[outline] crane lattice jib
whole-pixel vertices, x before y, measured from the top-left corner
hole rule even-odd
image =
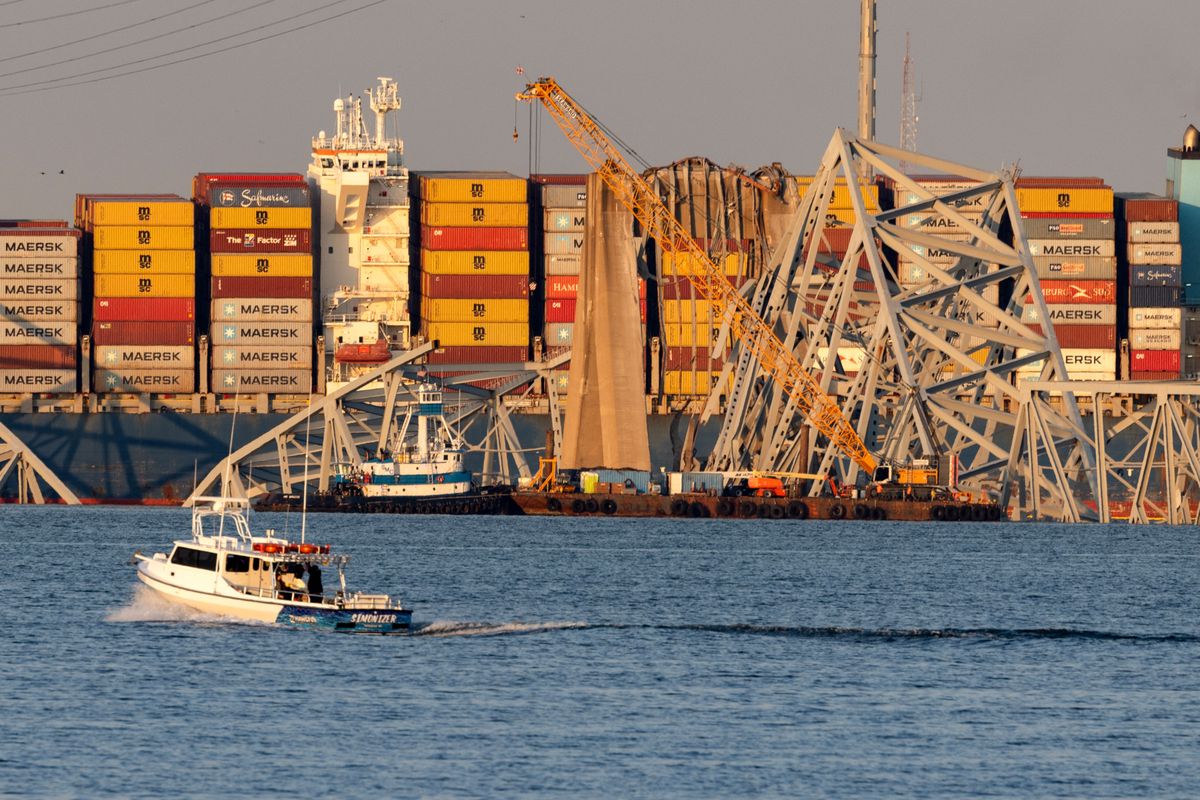
[[[770,326],[758,315],[725,277],[722,269],[675,218],[646,181],[627,162],[622,154],[609,140],[596,121],[551,78],[540,78],[516,96],[518,100],[541,102],[567,137],[598,174],[622,204],[627,207],[664,252],[689,254],[705,272],[701,275],[688,274],[687,278],[699,294],[712,303],[714,319],[728,318],[732,335],[755,356],[762,370],[783,387],[805,417],[843,453],[871,476],[877,462],[852,426],[843,416],[840,407],[803,368],[793,353],[779,340]]]

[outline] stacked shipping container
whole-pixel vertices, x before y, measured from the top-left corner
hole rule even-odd
[[[140,393],[173,394],[195,392],[195,289],[194,210],[192,204],[178,195],[90,195],[76,197],[76,223],[84,232],[84,270],[91,279],[93,363],[92,391],[99,393]]]
[[[79,306],[78,230],[67,226],[66,221],[6,221],[0,224],[0,393],[72,393],[77,391],[77,349]]]
[[[193,199],[200,208],[200,225],[207,234],[207,261],[211,277],[212,391],[228,394],[245,393],[302,394],[312,390],[313,328],[313,295],[312,214],[309,189],[305,177],[295,174],[227,174],[203,173],[193,180]]]
[[[576,306],[586,219],[586,175],[561,175],[532,178],[540,190],[542,230],[542,286],[544,290],[543,317],[544,322],[543,337],[546,358],[552,358],[571,348],[573,344]],[[564,395],[568,386],[569,362],[552,372],[557,392]]]
[[[1176,380],[1181,374],[1182,321],[1180,305],[1182,297],[1182,252],[1179,239],[1178,202],[1170,198],[1140,193],[1116,194],[1119,268],[1123,295],[1128,297],[1127,334],[1129,353],[1129,377],[1134,380]]]

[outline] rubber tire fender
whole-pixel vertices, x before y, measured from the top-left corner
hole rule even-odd
[[[957,521],[960,519],[958,507],[953,505],[944,506],[944,511],[945,515],[944,520],[952,522]]]
[[[560,499],[555,497],[552,497],[547,500],[546,506],[548,511],[553,512],[560,512],[562,507]]]
[[[787,510],[783,505],[777,504],[772,504],[769,508],[770,518],[777,520],[786,518]]]
[[[756,507],[754,503],[748,500],[744,500],[739,503],[738,509],[740,516],[748,518],[754,516],[756,511]]]
[[[934,521],[946,521],[946,510],[944,506],[938,505],[931,508],[931,516]]]
[[[807,505],[801,501],[792,501],[787,508],[787,514],[790,519],[806,520],[810,514]]]
[[[736,507],[733,501],[728,498],[723,498],[718,501],[716,509],[718,516],[723,517],[733,516],[736,512]]]
[[[988,515],[989,521],[1000,521],[1004,519],[1006,515],[1000,507],[996,505],[989,506]]]
[[[858,520],[867,520],[870,516],[870,508],[863,504],[856,504],[853,509],[854,518]]]
[[[886,509],[880,506],[876,506],[871,509],[871,519],[878,521],[887,520],[887,514]]]
[[[685,500],[677,498],[671,502],[670,509],[671,516],[685,516],[688,510],[688,504]]]
[[[705,518],[709,516],[708,510],[702,503],[694,501],[688,506],[688,516],[692,518]]]
[[[571,506],[573,513],[578,514],[583,514],[586,510],[586,505],[584,499],[578,498],[573,500]]]
[[[846,508],[841,502],[836,502],[829,507],[829,515],[831,519],[840,520],[845,518],[846,514]]]
[[[603,513],[607,515],[613,514],[618,510],[618,506],[616,502],[609,497],[602,502],[600,508]]]
[[[594,498],[588,498],[585,503],[585,508],[588,513],[596,513],[599,509],[599,502]]]

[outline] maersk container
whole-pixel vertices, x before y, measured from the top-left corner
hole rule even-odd
[[[117,320],[115,321],[93,321],[92,330],[93,343],[97,346],[106,345],[189,345],[194,343],[195,325],[190,321],[153,321]]]
[[[283,255],[260,253],[251,255],[243,254],[214,254],[211,258],[211,270],[213,276],[228,277],[311,277],[313,273],[313,257],[309,255]]]
[[[1182,297],[1182,289],[1177,286],[1131,286],[1129,293],[1129,307],[1134,308],[1177,308],[1181,305]]]
[[[525,299],[466,298],[427,298],[422,306],[422,319],[433,322],[469,322],[474,321],[497,322],[529,322],[529,302]]]
[[[130,368],[109,370],[97,368],[92,379],[92,390],[96,393],[128,393],[183,394],[195,392],[195,375],[193,369],[150,369]]]
[[[309,323],[231,321],[213,324],[211,334],[212,344],[219,345],[266,346],[306,346],[313,340],[313,326]]]
[[[421,174],[419,185],[419,195],[422,201],[434,203],[525,203],[527,199],[527,185],[526,180],[507,175],[460,173]]]
[[[467,275],[486,276],[491,275],[528,276],[530,268],[530,259],[527,251],[436,251],[421,249],[420,254],[421,271],[429,274],[450,275]]]
[[[24,278],[0,278],[0,301],[23,300],[43,300],[76,301],[79,295],[79,279],[56,279],[44,280]]]
[[[311,230],[306,228],[291,229],[213,229],[209,236],[210,251],[215,254],[220,253],[258,253],[311,254],[312,247]]]
[[[251,368],[274,369],[308,369],[312,366],[313,350],[312,345],[280,346],[224,346],[219,344],[213,348],[212,365],[226,369],[246,369]]]
[[[1136,328],[1129,330],[1128,335],[1130,348],[1141,350],[1179,350],[1182,342],[1181,331],[1176,329],[1158,329]]]
[[[587,194],[585,185],[579,185],[565,185],[543,186],[541,190],[541,200],[543,208],[586,208],[586,198]]]
[[[1046,308],[1052,325],[1115,325],[1117,305],[1113,304],[1047,304]],[[1023,309],[1021,319],[1026,324],[1039,324],[1044,321],[1035,305],[1026,305]]]
[[[1168,221],[1166,222],[1132,222],[1128,223],[1127,240],[1132,243],[1176,243],[1180,241],[1180,230],[1178,222]]]
[[[1022,218],[1021,226],[1027,240],[1054,239],[1083,240],[1103,240],[1115,238],[1116,227],[1114,220],[1110,215],[1102,218],[1088,219],[1065,217],[1037,218]]]
[[[421,233],[421,247],[430,250],[469,250],[474,251],[503,250],[528,250],[528,229],[523,227],[463,227],[429,226],[423,225]]]
[[[530,337],[528,323],[451,322],[427,322],[421,326],[428,340],[438,342],[440,347],[475,346],[521,346],[527,344]]]
[[[522,275],[498,275],[486,276],[423,274],[421,280],[422,297],[429,298],[466,299],[471,298],[510,299],[518,299],[529,298],[529,278]]]
[[[491,363],[523,363],[528,360],[529,354],[527,346],[451,346],[438,348],[428,354],[426,363],[433,365],[484,364]]]
[[[312,228],[312,208],[229,208],[213,207],[210,212],[210,228],[215,229],[257,229],[266,228],[285,229]]]
[[[26,258],[0,258],[0,278],[74,279],[78,277],[78,259],[74,257],[52,258]]]
[[[1062,348],[1061,352],[1069,374],[1076,372],[1100,372],[1115,371],[1116,365],[1116,354],[1114,350],[1109,348]]]
[[[101,199],[90,204],[89,223],[93,229],[98,226],[192,226],[194,222],[195,208],[190,201],[180,198],[176,200],[133,200]]]
[[[1178,220],[1178,200],[1148,193],[1116,193],[1116,205],[1121,214],[1122,218],[1129,222],[1169,222]]]
[[[180,322],[195,320],[195,300],[191,298],[115,298],[95,297],[92,306],[93,320],[100,321],[139,320],[150,322],[157,321]]]
[[[1116,325],[1054,324],[1053,329],[1060,348],[1093,349],[1106,348],[1111,349],[1116,346]],[[1044,334],[1043,326],[1036,324],[1028,324],[1035,333]]]
[[[97,250],[194,250],[194,228],[190,226],[97,226],[92,233],[93,246]]]
[[[1066,258],[1057,256],[1032,258],[1038,278],[1063,279],[1111,280],[1116,280],[1116,258],[1110,257]]]
[[[1180,287],[1182,283],[1182,269],[1180,265],[1162,265],[1158,266],[1136,265],[1129,268],[1129,281],[1131,287]]]
[[[547,347],[568,347],[573,345],[574,323],[553,323],[545,325],[543,338]]]
[[[1175,329],[1179,330],[1181,326],[1182,311],[1179,307],[1171,308],[1164,307],[1158,308],[1139,308],[1131,307],[1128,311],[1129,328]]]
[[[465,227],[523,227],[529,224],[528,206],[523,203],[486,203],[482,202],[456,203],[423,202],[420,207],[420,220],[423,225],[434,227],[454,226]]]
[[[546,323],[567,323],[575,321],[577,300],[573,299],[547,299],[545,302],[544,313],[544,319]]]
[[[190,369],[194,367],[196,360],[195,348],[190,345],[102,345],[95,348],[93,354],[93,363],[99,368],[114,370],[137,369]]]
[[[1130,349],[1130,371],[1167,371],[1178,374],[1181,366],[1180,353],[1177,349],[1173,350],[1159,349],[1154,350],[1144,349]]]
[[[927,211],[901,216],[897,222],[898,226],[905,229],[936,235],[969,235],[971,228],[961,224],[957,220],[934,211]],[[964,211],[959,213],[970,222],[978,224],[981,218],[982,212]]]
[[[307,368],[303,369],[213,369],[211,385],[212,391],[227,394],[250,393],[285,394],[306,394],[312,391],[312,370]]]
[[[77,363],[75,345],[0,345],[0,369],[73,369]]]
[[[577,298],[580,280],[578,276],[548,276],[545,281],[544,286],[545,298],[550,299],[555,298],[570,299]]]
[[[1049,212],[1061,215],[1070,215],[1076,213],[1102,213],[1111,214],[1113,210],[1113,190],[1109,187],[1082,187],[1074,186],[1036,187],[1032,184],[1021,185],[1019,182],[1016,190],[1018,206],[1022,212],[1044,213]]]
[[[584,233],[547,233],[544,238],[544,253],[549,256],[562,255],[581,256],[584,245]]]
[[[46,321],[32,322],[8,320],[0,320],[0,345],[65,345],[74,346],[77,341],[78,325],[73,321]]]
[[[35,234],[28,229],[16,228],[0,228],[0,255],[7,258],[34,256],[39,257],[73,257],[77,255],[78,231],[73,235],[58,233]]]
[[[93,252],[92,269],[95,274],[194,275],[196,266],[195,252],[191,250],[98,250]]]
[[[1182,245],[1178,243],[1136,243],[1132,242],[1128,245],[1127,258],[1130,265],[1177,265],[1182,264]]]
[[[313,304],[311,300],[306,300],[283,298],[230,298],[215,299],[211,305],[211,318],[214,323],[227,321],[313,323]]]
[[[311,204],[309,189],[306,185],[278,185],[215,181],[206,186],[205,197],[208,206],[215,208],[309,208]]]
[[[1115,241],[1111,239],[1077,240],[1029,239],[1027,242],[1030,254],[1035,257],[1059,257],[1068,258],[1111,257],[1115,255]]]
[[[44,321],[61,321],[74,322],[79,319],[79,303],[75,301],[43,300],[18,300],[4,301],[0,300],[0,317],[13,321],[39,322]]]
[[[543,226],[546,234],[583,232],[586,226],[586,213],[581,209],[545,208],[543,214]]]
[[[1061,280],[1048,279],[1039,281],[1046,304],[1112,304],[1116,302],[1116,280]],[[1026,303],[1032,303],[1032,296],[1026,296]]]
[[[73,394],[78,390],[77,370],[73,369],[32,369],[28,368],[12,369],[0,368],[0,393],[17,393],[21,394],[40,393]]]
[[[582,260],[581,255],[545,255],[544,260],[544,275],[549,276],[578,276],[581,270]]]
[[[195,296],[195,279],[193,275],[96,274],[94,288],[94,296],[116,298],[122,297],[173,298],[190,298]]]
[[[956,264],[963,256],[949,247],[932,247],[916,244],[909,244],[907,248],[899,252],[898,256],[900,265],[925,266],[915,259],[919,257],[934,265],[941,266]],[[966,243],[968,238],[960,234],[941,236],[949,242]],[[844,253],[836,257],[840,260],[844,257]]]
[[[308,277],[270,277],[214,276],[211,281],[212,298],[268,298],[311,299],[313,294],[313,280]]]

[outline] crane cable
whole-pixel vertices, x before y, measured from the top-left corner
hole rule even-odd
[[[58,14],[44,17],[14,22],[0,24],[0,29],[9,28],[30,24],[33,24],[76,16],[125,5],[142,1],[140,0],[117,0],[107,4]]]

